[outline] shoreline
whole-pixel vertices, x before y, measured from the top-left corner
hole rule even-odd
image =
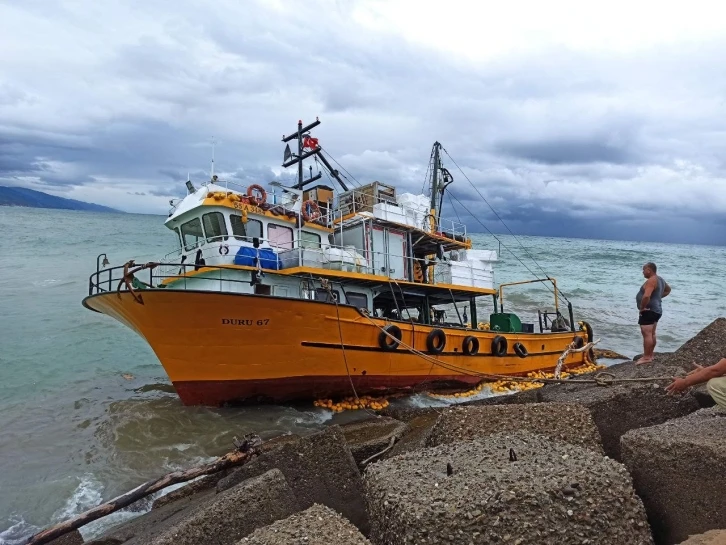
[[[202,543],[194,524],[241,524],[235,532],[223,531],[220,543],[254,542],[279,526],[285,533],[285,521],[323,519],[335,527],[356,528],[358,543],[402,543],[418,533],[421,525],[407,524],[409,510],[436,501],[452,502],[472,489],[459,483],[439,500],[423,500],[408,489],[416,476],[427,472],[445,488],[447,475],[466,474],[466,482],[475,483],[481,478],[470,454],[491,448],[495,459],[505,443],[510,445],[510,463],[492,470],[496,476],[515,467],[526,473],[511,482],[529,483],[535,493],[541,464],[527,464],[528,449],[553,460],[552,471],[577,471],[581,486],[599,472],[611,473],[618,483],[618,496],[608,508],[616,510],[625,502],[636,525],[625,529],[615,520],[599,528],[588,543],[605,543],[599,536],[640,536],[632,543],[682,543],[693,531],[726,528],[726,521],[708,512],[713,527],[703,528],[705,519],[692,514],[677,496],[664,503],[657,493],[665,488],[643,453],[662,440],[670,441],[672,452],[681,447],[672,429],[691,430],[682,444],[695,440],[692,431],[705,426],[720,426],[726,434],[726,412],[721,416],[702,387],[680,397],[666,396],[662,377],[685,373],[692,359],[709,365],[717,354],[726,353],[726,319],[719,318],[672,353],[657,353],[653,364],[637,365],[631,360],[607,366],[609,375],[632,382],[603,385],[550,384],[516,393],[483,397],[445,406],[407,407],[392,405],[371,416],[342,424],[334,423],[308,435],[282,435],[263,443],[260,454],[248,464],[182,485],[155,498],[151,510],[103,533],[85,543],[166,543],[171,531],[177,545]],[[261,488],[277,490],[274,505],[289,505],[271,518],[267,508],[253,521],[226,507],[225,498],[246,489],[245,494],[259,495]],[[543,513],[518,504],[516,491],[510,502],[519,505],[519,516],[507,527],[512,543],[527,537],[519,531]],[[584,505],[583,513],[606,496],[568,487],[563,505]],[[589,533],[596,526],[573,519],[568,508],[560,524]],[[476,509],[469,521],[482,517],[477,538],[492,530],[486,509]],[[451,532],[469,532],[469,525],[456,518],[443,524]],[[452,460],[434,469],[426,465],[430,456]],[[66,534],[67,543],[84,543],[81,532]],[[712,510],[726,500],[726,487],[722,486]],[[676,464],[697,464],[699,460],[679,458],[676,451]],[[578,465],[562,465],[557,458],[579,460]],[[425,540],[436,534],[438,526],[426,529]],[[656,465],[661,473],[669,472],[668,464]],[[272,501],[266,492],[259,502]],[[601,468],[595,460],[609,460]],[[491,485],[491,477],[480,485]]]

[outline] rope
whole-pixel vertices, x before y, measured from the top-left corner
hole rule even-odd
[[[340,319],[338,302],[333,293],[328,279],[320,278],[321,285],[326,290],[328,294],[334,301],[336,309],[336,315],[340,341],[343,358],[348,378],[355,398],[360,406],[360,399],[354,385],[347,360]],[[372,415],[378,417],[379,415],[369,410],[368,408],[364,406],[363,410]]]
[[[576,383],[583,384],[596,384],[601,386],[605,386],[623,382],[637,382],[672,381],[674,377],[623,378],[616,378],[612,373],[602,372],[598,373],[591,379],[555,379],[520,377],[509,375],[501,375],[477,372],[451,364],[443,362],[411,347],[402,341],[400,341],[371,319],[366,312],[362,314],[376,327],[392,339],[412,353],[445,369],[458,372],[462,374],[495,380],[503,380],[521,382],[526,382],[568,384]],[[599,340],[589,344],[596,344]],[[607,376],[612,377],[606,381]]]
[[[488,201],[486,199],[461,168],[451,156],[446,149],[442,145],[442,149],[446,154],[447,156],[454,164],[482,199],[489,207],[496,216],[523,249],[529,258],[533,261],[546,277],[550,277],[549,276],[529,252],[525,246],[521,242],[511,230]],[[569,302],[566,296],[562,294],[564,299]]]
[[[546,279],[541,278],[533,271],[505,244],[472,212],[449,190],[449,196],[458,202],[461,207],[475,220],[496,240],[533,276],[539,281],[541,281],[546,288],[555,296],[555,290],[545,281],[550,277],[544,278]],[[558,287],[557,296],[563,299],[568,303],[570,302]]]

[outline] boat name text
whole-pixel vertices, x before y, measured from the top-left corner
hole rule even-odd
[[[256,320],[252,319],[242,319],[222,318],[222,325],[247,326],[264,326],[269,324],[269,318]]]

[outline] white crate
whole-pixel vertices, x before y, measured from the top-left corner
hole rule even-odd
[[[386,203],[378,203],[373,206],[373,213],[376,218],[401,224],[407,225],[411,225],[405,210],[397,205]]]
[[[494,289],[494,279],[493,268],[481,262],[473,261],[449,261],[437,263],[434,268],[434,277],[435,283],[448,284],[461,286]]]

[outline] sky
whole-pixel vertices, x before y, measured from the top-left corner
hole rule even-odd
[[[420,194],[434,140],[445,147],[444,164],[455,177],[442,213],[465,222],[471,231],[507,232],[484,198],[514,233],[726,245],[726,68],[726,9],[713,2],[568,1],[434,2],[407,0],[215,0],[140,1],[0,0],[0,185],[21,186],[132,212],[166,214],[170,198],[184,196],[187,172],[196,185],[209,178],[214,137],[216,174],[243,185],[289,179],[281,166],[284,147],[281,137],[294,131],[299,118],[306,124],[319,117],[322,123],[314,132],[324,149],[362,184],[377,180]]]

